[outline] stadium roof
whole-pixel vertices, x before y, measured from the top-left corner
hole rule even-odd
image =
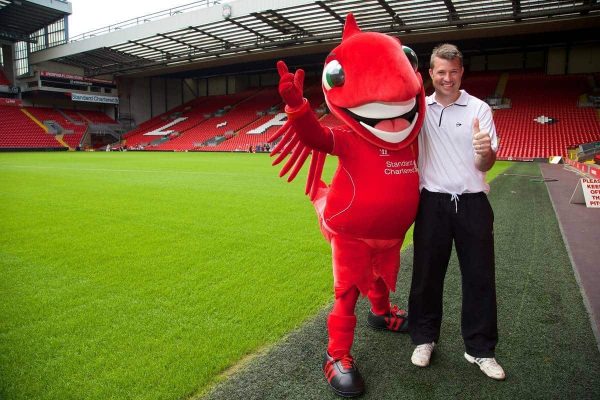
[[[7,40],[13,42],[29,40],[29,35],[63,18],[71,13],[71,4],[66,1],[58,0],[0,0],[0,39]]]
[[[586,36],[600,25],[600,5],[598,0],[564,1],[522,0],[281,0],[277,2],[260,0],[237,0],[221,4],[214,0],[211,7],[182,12],[160,21],[154,21],[31,54],[32,63],[50,60],[83,68],[85,75],[92,76],[107,74],[142,74],[151,75],[236,64],[274,57],[273,50],[278,56],[325,52],[340,40],[344,18],[348,12],[353,12],[362,29],[400,35],[405,43],[474,38],[493,38],[523,34],[543,34],[554,31],[586,30]],[[590,40],[598,40],[597,33],[591,35]]]

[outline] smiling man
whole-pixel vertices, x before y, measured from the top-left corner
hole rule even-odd
[[[464,69],[462,54],[455,45],[443,44],[434,49],[431,56],[429,73],[435,90],[426,100],[427,107],[425,122],[419,138],[420,198],[414,233],[414,267],[409,302],[411,339],[416,346],[411,359],[412,363],[420,367],[428,366],[434,349],[439,340],[443,308],[443,285],[453,242],[459,259],[462,281],[462,307],[461,330],[465,346],[464,356],[468,362],[478,365],[487,376],[497,380],[505,380],[505,373],[495,359],[495,348],[498,341],[493,226],[493,212],[487,198],[489,188],[484,175],[493,165],[496,159],[497,137],[490,107],[484,102],[460,89]]]

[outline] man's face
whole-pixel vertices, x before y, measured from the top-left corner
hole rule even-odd
[[[461,65],[459,59],[448,60],[437,57],[434,56],[433,67],[428,70],[431,77],[434,88],[437,94],[447,97],[453,97],[458,95],[460,89],[461,81],[464,69]]]

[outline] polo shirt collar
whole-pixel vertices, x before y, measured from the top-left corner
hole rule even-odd
[[[467,92],[463,89],[461,89],[459,98],[453,103],[451,104],[454,104],[462,106],[467,106],[469,98],[469,96]],[[436,99],[436,96],[435,91],[432,95],[427,97],[426,99],[427,105],[439,104]]]

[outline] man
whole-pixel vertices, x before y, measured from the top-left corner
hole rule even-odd
[[[411,359],[412,363],[421,367],[428,367],[434,347],[439,340],[443,309],[443,286],[446,272],[454,241],[459,261],[462,279],[462,308],[461,329],[466,351],[464,356],[468,362],[478,365],[487,376],[497,380],[505,380],[505,373],[495,359],[495,348],[498,341],[493,230],[493,213],[487,198],[489,187],[485,180],[485,174],[493,165],[496,159],[497,139],[491,111],[487,104],[460,89],[462,75],[464,71],[461,53],[455,45],[444,44],[433,49],[429,71],[435,91],[427,100],[426,120],[419,136],[420,200],[414,233],[414,267],[409,302],[411,339],[416,346]]]

